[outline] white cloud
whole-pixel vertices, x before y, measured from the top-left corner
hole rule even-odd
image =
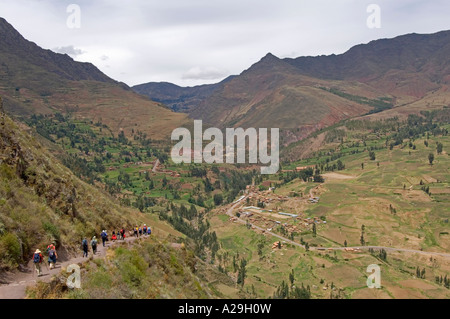
[[[86,52],[80,49],[76,48],[72,45],[68,45],[70,46],[55,47],[57,48],[52,49],[52,51],[63,54],[66,54],[74,58],[75,57],[82,54],[86,53]]]

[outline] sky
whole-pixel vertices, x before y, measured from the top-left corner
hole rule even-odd
[[[218,82],[230,75],[239,74],[270,52],[280,58],[337,54],[343,53],[355,45],[382,38],[390,38],[409,33],[431,33],[450,29],[450,1],[445,0],[225,0],[62,0],[0,0],[0,15],[10,23],[27,39],[46,49],[68,54],[76,61],[91,62],[107,75],[130,86],[148,82],[171,82],[181,86],[190,86]]]

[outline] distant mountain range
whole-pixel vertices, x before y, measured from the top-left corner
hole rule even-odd
[[[229,77],[219,83],[185,88],[169,83],[150,83],[129,87],[108,77],[92,64],[77,62],[67,55],[45,50],[25,39],[5,20],[0,17],[0,95],[4,98],[6,111],[15,116],[28,116],[39,113],[69,112],[77,116],[105,123],[116,133],[123,129],[127,133],[137,128],[155,139],[167,138],[174,128],[191,124],[193,119],[202,119],[206,124],[221,127],[277,127],[283,130],[283,145],[289,144],[305,137],[312,132],[346,119],[364,116],[368,118],[384,118],[399,116],[449,105],[450,99],[450,30],[426,35],[410,34],[390,39],[378,40],[356,46],[340,55],[280,59],[270,53],[239,75]]]
[[[173,85],[166,83],[150,83],[132,87],[138,92],[158,101],[165,103],[176,111],[188,112],[191,118],[203,120],[211,125],[222,127],[236,126],[249,127],[277,127],[299,133],[296,138],[300,138],[315,130],[332,124],[344,119],[370,114],[382,117],[386,114],[396,115],[419,111],[419,109],[440,107],[449,103],[450,99],[448,92],[450,81],[450,31],[444,31],[433,34],[410,34],[390,39],[383,39],[355,46],[343,54],[337,55],[280,59],[270,53],[242,73],[217,84],[190,88],[182,88],[170,89]]]
[[[234,78],[234,76],[230,76],[219,83],[215,84],[208,84],[191,87],[183,87],[167,82],[151,82],[134,86],[131,88],[137,93],[148,96],[154,101],[162,103],[177,112],[183,112],[188,113],[194,109],[204,100],[212,94],[217,89],[222,85]]]
[[[44,50],[34,43],[25,39],[4,19],[0,17],[0,94],[4,100],[5,110],[10,114],[21,117],[38,113],[45,114],[57,112],[70,112],[75,115],[104,123],[118,133],[121,128],[127,133],[138,125],[140,131],[150,134],[155,138],[167,138],[172,130],[189,121],[185,114],[175,113],[164,106],[132,91],[126,84],[115,81],[104,74],[90,63],[77,62],[67,55],[55,53],[49,50]]]

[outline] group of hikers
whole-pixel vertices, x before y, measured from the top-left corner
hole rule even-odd
[[[56,261],[58,257],[56,250],[56,244],[57,243],[53,242],[47,246],[46,252],[48,256],[48,268],[49,270],[55,268],[56,262]],[[38,276],[40,276],[42,272],[42,270],[41,265],[44,260],[44,257],[39,249],[37,249],[34,254],[33,257],[33,262]]]
[[[55,268],[56,261],[58,257],[56,250],[56,243],[52,242],[51,244],[47,246],[46,252],[48,256],[48,270]],[[33,260],[34,266],[38,276],[40,276],[42,272],[41,264],[43,263],[44,257],[41,251],[38,248],[33,255]],[[136,225],[133,229],[133,233],[135,237],[143,236],[147,236],[151,234],[151,228],[145,224],[141,227]],[[125,240],[127,235],[125,229],[123,228],[116,231],[112,231],[111,241],[115,242],[117,240]],[[83,252],[83,257],[88,257],[89,247],[89,243],[86,237],[84,237],[81,244]],[[106,230],[102,230],[100,235],[102,242],[103,247],[105,247],[108,240],[109,242],[109,236]],[[98,241],[96,236],[93,236],[90,242],[94,256],[96,254],[97,250]]]

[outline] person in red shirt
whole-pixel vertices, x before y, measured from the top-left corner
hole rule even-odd
[[[115,241],[117,240],[117,237],[115,233],[113,231],[112,240]]]

